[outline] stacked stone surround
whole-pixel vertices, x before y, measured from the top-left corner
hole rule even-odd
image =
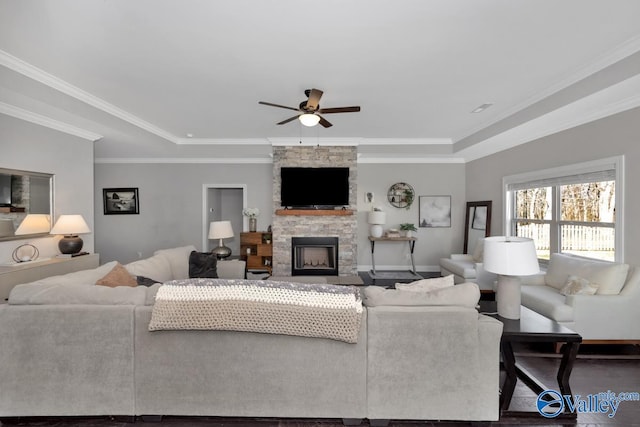
[[[338,265],[339,276],[357,275],[357,217],[355,213],[356,207],[357,183],[357,147],[345,146],[307,146],[277,147],[273,148],[273,223],[272,227],[273,249],[273,276],[291,276],[291,237],[339,237]],[[280,202],[280,167],[349,167],[349,199],[350,205],[346,208],[353,210],[354,214],[345,216],[277,215],[276,210],[282,209]],[[313,187],[322,183],[309,183],[309,191],[313,191]]]

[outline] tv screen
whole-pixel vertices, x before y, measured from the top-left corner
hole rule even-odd
[[[5,174],[0,174],[0,206],[6,207],[11,206],[12,202],[12,184],[11,186],[12,176]]]
[[[349,167],[328,167],[322,168],[300,167],[281,167],[281,205],[285,207],[332,207],[349,205]]]

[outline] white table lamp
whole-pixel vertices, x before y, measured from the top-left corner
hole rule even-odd
[[[528,238],[503,236],[484,238],[484,251],[483,266],[486,271],[498,274],[497,289],[496,294],[498,315],[507,319],[520,319],[521,303],[521,282],[519,276],[524,276],[536,274],[540,271],[534,241]]]
[[[61,254],[75,254],[80,252],[83,245],[83,240],[77,235],[82,234],[90,233],[91,231],[88,226],[82,215],[75,214],[73,215],[60,215],[50,232],[50,234],[57,235],[63,235],[58,244]]]
[[[234,237],[234,233],[230,221],[215,221],[210,223],[210,226],[208,238],[211,239],[219,239],[219,246],[215,248],[210,253],[215,254],[218,259],[222,259],[231,256],[231,249],[223,245],[223,238],[230,238]]]
[[[385,212],[381,211],[371,211],[368,213],[367,222],[371,225],[370,230],[370,235],[373,237],[382,237],[383,233],[383,229],[382,225],[386,224],[386,216]]]

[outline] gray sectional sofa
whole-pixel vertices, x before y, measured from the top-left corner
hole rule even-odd
[[[425,296],[399,290],[363,289],[365,306],[357,344],[352,344],[329,339],[230,331],[148,331],[155,295],[160,285],[107,288],[93,284],[113,267],[107,264],[95,269],[16,286],[7,303],[0,306],[0,366],[2,386],[0,390],[0,417],[107,415],[164,415],[253,417],[340,418],[350,421],[361,419],[398,419],[491,421],[499,418],[499,346],[502,324],[475,311],[480,292],[475,284],[463,284]],[[151,258],[125,267],[134,274],[151,276],[150,266],[166,275],[161,280],[184,278],[191,247],[160,251]]]

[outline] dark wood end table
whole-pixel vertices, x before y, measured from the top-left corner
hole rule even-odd
[[[563,344],[562,357],[556,377],[560,393],[564,395],[572,395],[569,380],[582,338],[579,334],[525,307],[521,307],[521,318],[517,320],[506,319],[496,314],[496,303],[492,301],[480,301],[480,312],[495,318],[503,323],[503,329],[501,345],[502,366],[506,374],[501,389],[500,404],[501,414],[510,416],[525,415],[530,416],[532,412],[508,411],[518,377],[535,393],[539,394],[549,388],[545,386],[516,361],[513,349],[513,343],[523,342],[530,343],[540,342],[544,343]],[[577,414],[569,412],[566,407],[562,417],[575,419]]]

